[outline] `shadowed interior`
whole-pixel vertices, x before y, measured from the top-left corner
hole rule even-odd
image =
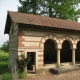
[[[62,48],[60,54],[61,63],[62,62],[72,62],[72,50],[70,49],[70,45],[69,41],[65,40],[62,44]]]
[[[30,63],[28,63],[27,68],[27,70],[33,70],[33,65],[35,65],[35,52],[27,52],[27,55],[30,55],[31,59]]]
[[[76,61],[80,61],[80,41],[78,41],[77,46],[77,48],[75,54],[75,59]]]
[[[57,55],[55,47],[55,44],[53,40],[49,39],[45,41],[47,42],[44,43],[44,64],[56,63],[56,59]]]

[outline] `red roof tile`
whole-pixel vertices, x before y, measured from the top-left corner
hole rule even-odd
[[[12,21],[18,23],[29,24],[42,26],[46,27],[44,26],[53,27],[60,28],[69,29],[76,30],[80,30],[80,23],[79,22],[75,22],[67,20],[65,20],[54,18],[43,16],[36,15],[23,13],[18,12],[14,12],[10,11],[8,13]]]

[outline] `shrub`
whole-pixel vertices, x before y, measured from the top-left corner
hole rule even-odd
[[[27,72],[23,71],[25,72],[18,72],[18,78],[25,78],[27,74]]]
[[[19,78],[23,78],[27,75],[26,74],[25,70],[27,65],[31,60],[31,58],[29,54],[26,59],[24,54],[21,54],[21,59],[17,59],[18,68],[18,72]]]

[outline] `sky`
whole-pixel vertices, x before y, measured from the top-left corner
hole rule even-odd
[[[17,11],[18,6],[20,6],[19,2],[17,1],[19,0],[0,0],[0,11],[1,9],[0,14],[0,48],[1,46],[5,41],[9,40],[9,38],[8,34],[5,34],[4,36],[5,23],[6,23],[7,11]],[[80,22],[80,18],[79,21],[77,22]]]
[[[9,40],[9,38],[8,34],[5,34],[4,36],[5,23],[6,23],[7,11],[17,11],[17,9],[18,7],[16,6],[20,5],[18,1],[19,0],[0,0],[0,11],[1,9],[0,14],[0,48],[1,46],[5,41]]]

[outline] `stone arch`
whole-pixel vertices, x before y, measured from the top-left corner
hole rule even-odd
[[[55,42],[51,39],[47,39],[44,44],[44,53],[43,51],[44,55],[44,64],[49,64],[58,62],[56,61],[57,59],[56,60],[57,57],[56,46]]]
[[[49,35],[45,35],[41,40],[39,44],[39,47],[44,49],[44,44],[47,39],[50,39],[54,41],[56,45],[57,43],[56,39],[57,41],[57,37],[51,34],[47,34]]]
[[[74,40],[74,44],[76,44],[77,46],[77,44],[80,40],[80,38],[78,37],[74,39],[72,40]]]
[[[62,44],[65,40],[69,41],[70,44],[73,44],[74,42],[73,38],[71,36],[67,35],[65,35],[62,39]]]
[[[73,44],[75,43],[74,39],[70,36],[68,35],[66,35],[62,37],[62,41],[61,44],[62,46],[61,53],[60,57],[61,55],[61,62],[68,62],[66,61],[71,62],[72,58],[72,52]]]

